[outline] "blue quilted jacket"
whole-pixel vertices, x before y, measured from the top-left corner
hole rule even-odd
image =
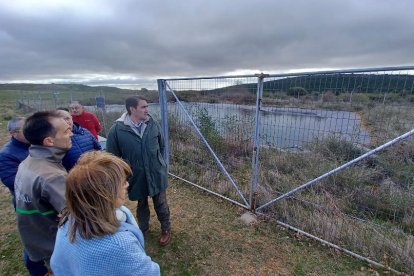
[[[81,155],[82,154],[88,151],[95,150],[101,150],[101,146],[92,134],[86,129],[82,127],[75,122],[72,129],[73,135],[71,138],[72,142],[72,146],[70,150],[66,154],[62,161],[63,165],[66,169],[68,171],[74,166]]]
[[[1,181],[5,184],[12,194],[14,199],[14,183],[19,164],[29,155],[28,149],[30,145],[19,141],[12,137],[10,141],[0,150],[0,177]]]

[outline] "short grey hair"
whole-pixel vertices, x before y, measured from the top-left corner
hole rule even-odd
[[[9,120],[7,125],[7,129],[10,133],[10,131],[15,131],[18,127],[18,123],[21,121],[27,119],[24,117],[13,117],[13,118]]]

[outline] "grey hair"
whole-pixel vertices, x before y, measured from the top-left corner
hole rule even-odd
[[[16,130],[19,127],[17,126],[19,122],[26,119],[25,117],[13,117],[13,118],[9,120],[7,125],[7,129],[9,132],[12,131]]]

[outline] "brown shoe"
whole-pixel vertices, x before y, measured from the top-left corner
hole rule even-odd
[[[170,230],[165,230],[163,231],[162,231],[159,241],[159,243],[161,246],[165,246],[166,245],[170,242],[171,238],[171,234]]]

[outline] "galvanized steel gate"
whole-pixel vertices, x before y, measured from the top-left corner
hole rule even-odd
[[[411,163],[414,159],[414,147],[411,137],[414,133],[414,66],[393,67],[266,75],[225,76],[202,78],[183,78],[158,80],[160,99],[162,127],[167,140],[166,155],[171,175],[204,190],[245,208],[274,218],[278,223],[378,266],[393,267],[401,271],[414,271],[414,204],[410,203],[414,196],[414,167]]]

